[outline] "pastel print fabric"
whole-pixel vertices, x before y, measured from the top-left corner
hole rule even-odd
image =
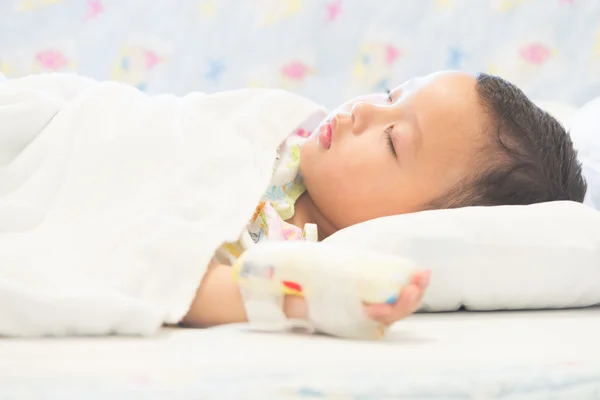
[[[485,71],[500,75],[518,84],[535,99],[561,101],[582,105],[600,92],[600,1],[590,0],[429,0],[409,1],[387,0],[152,0],[2,0],[0,4],[0,72],[11,77],[46,71],[74,71],[96,78],[122,81],[152,93],[166,92],[182,94],[195,90],[211,92],[243,87],[277,87],[291,90],[331,107],[356,94],[383,90],[409,78],[442,69],[460,69],[473,72]]]

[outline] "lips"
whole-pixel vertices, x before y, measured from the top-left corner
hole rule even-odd
[[[330,123],[326,122],[320,127],[319,132],[319,141],[322,146],[326,149],[328,149],[331,147],[332,137],[332,127]]]

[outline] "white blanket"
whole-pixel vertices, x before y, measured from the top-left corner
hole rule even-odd
[[[151,334],[164,323],[177,323],[186,313],[214,250],[224,241],[237,239],[269,181],[278,144],[300,123],[324,112],[318,105],[287,92],[275,90],[242,90],[211,95],[196,93],[180,98],[166,95],[150,97],[130,87],[115,83],[100,83],[72,75],[53,74],[0,82],[0,335],[127,334]]]

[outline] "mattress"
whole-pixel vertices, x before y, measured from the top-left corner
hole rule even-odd
[[[580,310],[476,313],[468,312],[416,315],[394,325],[390,337],[380,342],[357,342],[318,336],[248,332],[246,325],[235,325],[203,330],[168,328],[149,338],[118,337],[34,340],[0,339],[0,399],[304,399],[308,398],[372,400],[395,399],[600,399],[600,307]]]

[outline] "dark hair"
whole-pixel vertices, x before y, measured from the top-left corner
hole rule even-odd
[[[471,206],[522,205],[562,200],[583,202],[587,186],[582,174],[582,169],[569,134],[557,120],[531,102],[523,92],[514,85],[498,77],[480,73],[477,79],[477,89],[479,100],[487,118],[486,133],[491,136],[492,144],[482,151],[476,175],[458,185],[435,204],[433,208],[451,208]]]

